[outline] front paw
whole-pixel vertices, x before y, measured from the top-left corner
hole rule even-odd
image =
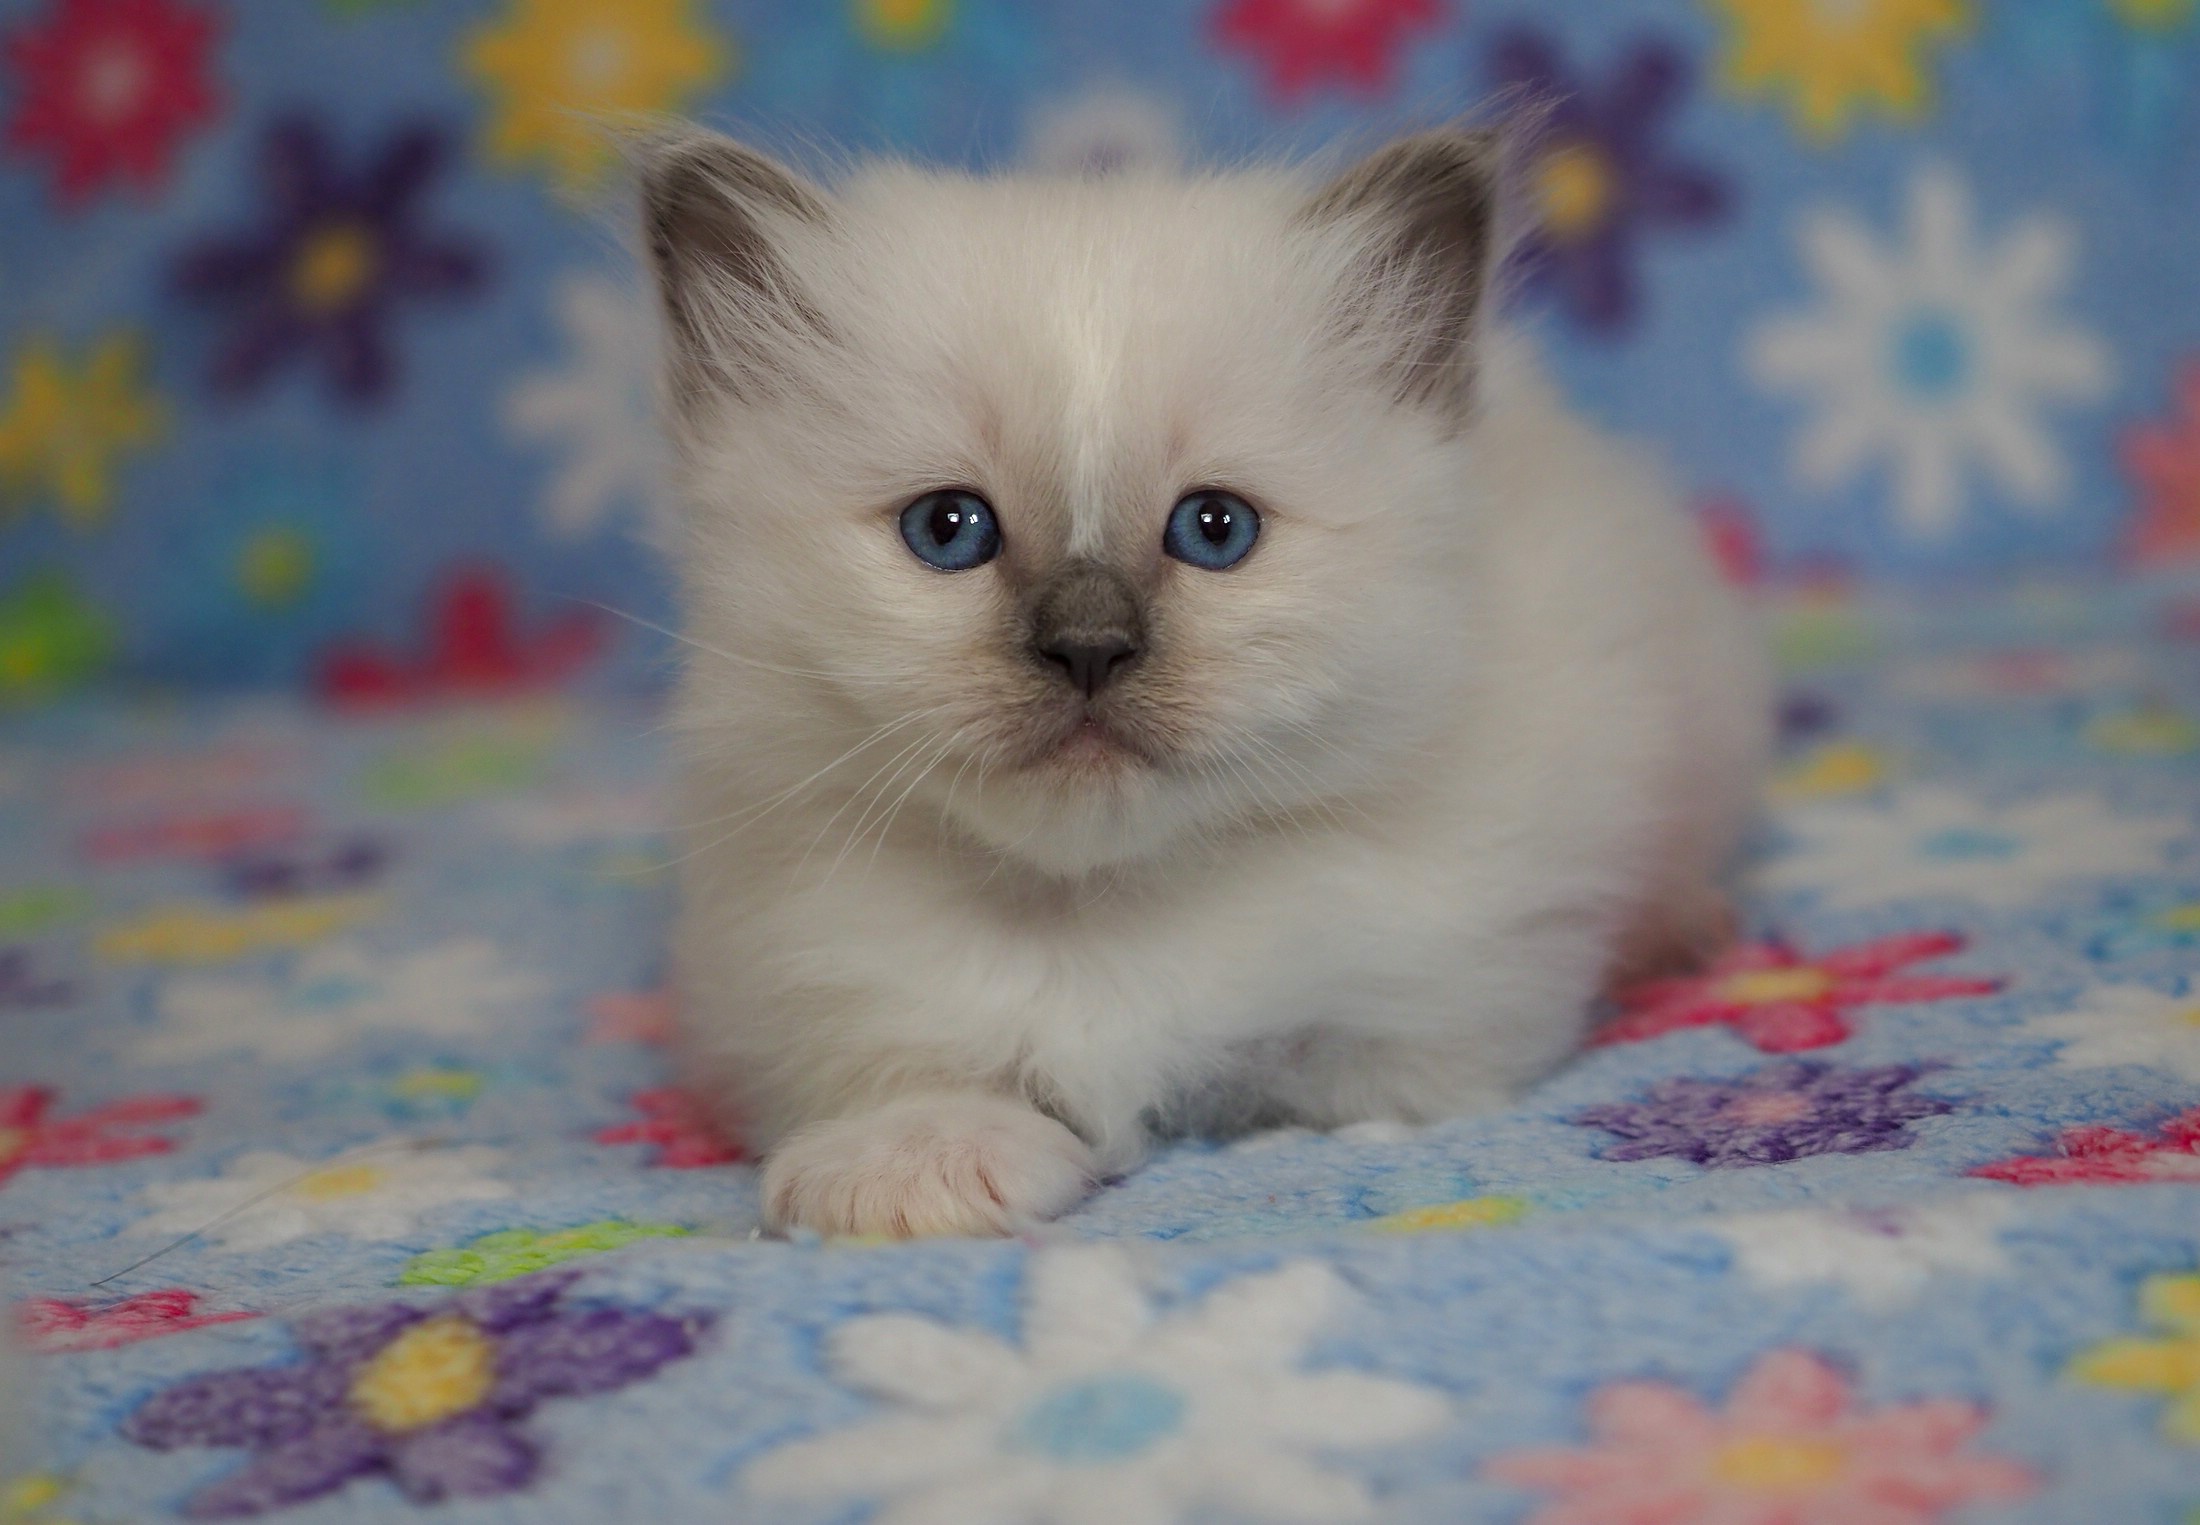
[[[980,1093],[907,1097],[865,1114],[812,1124],[791,1134],[766,1160],[762,1183],[767,1222],[777,1230],[805,1228],[826,1236],[1000,1236],[1027,1222],[1058,1214],[1084,1196],[1097,1172],[1092,1151],[1067,1128],[1019,1101]]]

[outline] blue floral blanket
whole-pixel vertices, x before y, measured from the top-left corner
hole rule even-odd
[[[885,1245],[762,1238],[753,1170],[680,1091],[664,1056],[662,758],[647,710],[578,700],[344,713],[262,702],[86,703],[0,725],[0,1281],[36,1357],[53,1460],[0,1502],[17,1525],[280,1515],[295,1520],[1064,1522],[1381,1520],[1596,1525],[1927,1525],[1940,1520],[2186,1522],[2200,1502],[2200,601],[2191,585],[2114,584],[1903,604],[1804,588],[1779,603],[1788,738],[1750,885],[1746,942],[1702,974],[1631,991],[1584,1056],[1503,1113],[1418,1130],[1385,1126],[1179,1144],[1026,1241]]]

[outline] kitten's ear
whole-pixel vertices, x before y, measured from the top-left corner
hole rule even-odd
[[[772,161],[720,135],[693,129],[652,139],[638,146],[643,230],[667,318],[668,357],[674,396],[685,407],[713,394],[744,395],[769,386],[786,341],[822,336],[825,324],[803,292],[787,256],[787,244],[830,224],[830,197]]]
[[[1494,268],[1500,256],[1499,217],[1509,134],[1501,129],[1432,131],[1398,140],[1353,167],[1316,196],[1305,213],[1312,222],[1349,223],[1367,239],[1347,318],[1358,328],[1374,328],[1388,346],[1402,398],[1435,406],[1449,414],[1461,414],[1472,399],[1480,319],[1492,293]]]

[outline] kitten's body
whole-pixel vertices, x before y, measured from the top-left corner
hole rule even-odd
[[[1380,161],[1320,197],[1285,176],[1000,184],[877,171],[828,202],[743,158],[715,161],[699,186],[661,170],[653,204],[670,302],[691,523],[684,568],[692,661],[684,686],[686,864],[676,974],[694,1077],[763,1148],[773,1220],[833,1232],[993,1232],[1069,1205],[1096,1174],[1134,1164],[1153,1125],[1439,1117],[1498,1103],[1571,1051],[1604,979],[1716,937],[1723,905],[1712,884],[1749,808],[1768,708],[1755,642],[1650,469],[1567,418],[1523,362],[1471,337],[1493,248],[1477,206],[1435,207],[1409,149],[1405,180]],[[1103,574],[1139,600],[1139,657],[1121,682],[1083,696],[1029,652],[1028,623],[1062,579]],[[993,499],[1005,542],[1000,562],[947,577],[915,561],[891,515],[924,490],[953,483]],[[1258,502],[1262,535],[1243,565],[1212,573],[1161,556],[1161,525],[1177,496],[1207,484]],[[1451,149],[1433,182],[1456,200],[1467,160]]]

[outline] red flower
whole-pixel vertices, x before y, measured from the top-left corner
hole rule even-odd
[[[177,1288],[155,1291],[109,1303],[73,1302],[57,1299],[35,1299],[22,1306],[19,1317],[29,1346],[44,1353],[73,1353],[108,1349],[209,1326],[257,1318],[258,1313],[238,1311],[204,1314],[195,1312],[199,1294]]]
[[[55,1093],[39,1086],[0,1087],[0,1186],[24,1169],[102,1165],[172,1151],[173,1141],[164,1137],[112,1136],[109,1129],[137,1127],[192,1116],[202,1109],[198,1100],[174,1095],[134,1096],[63,1120],[48,1116]]]
[[[591,1024],[583,1041],[590,1044],[630,1043],[648,1045],[662,1045],[669,1042],[673,1034],[673,1010],[670,992],[662,989],[640,992],[615,992],[598,995],[590,1004]]]
[[[198,813],[175,814],[124,827],[99,828],[86,834],[81,845],[84,856],[99,863],[166,857],[221,859],[242,851],[278,846],[295,840],[305,831],[306,812],[294,806],[272,806]]]
[[[2179,418],[2169,423],[2144,425],[2125,432],[2120,450],[2123,466],[2138,486],[2140,502],[2126,537],[2125,551],[2135,562],[2146,565],[2200,558],[2200,358],[2186,363],[2178,383]]]
[[[463,572],[451,582],[435,605],[424,652],[415,660],[388,653],[361,642],[340,643],[324,653],[317,685],[324,699],[346,707],[376,707],[452,697],[503,695],[555,685],[576,673],[596,654],[601,632],[592,611],[581,610],[553,621],[540,632],[523,637],[515,628],[510,596],[500,573],[478,569]]]
[[[1723,956],[1703,975],[1646,982],[1621,995],[1622,1014],[1593,1037],[1597,1045],[1641,1041],[1688,1028],[1724,1024],[1764,1053],[1792,1053],[1841,1043],[1852,1035],[1846,1012],[1857,1006],[1931,1001],[1994,993],[2000,986],[1995,980],[1956,978],[1891,978],[1893,971],[1962,949],[1964,939],[1952,934],[1913,934],[1856,945],[1809,959],[1779,942],[1740,947]]]
[[[678,1088],[664,1087],[638,1093],[630,1099],[643,1120],[605,1128],[593,1136],[596,1142],[609,1145],[644,1143],[658,1145],[659,1154],[652,1164],[663,1168],[690,1169],[732,1163],[744,1158],[742,1148],[728,1140],[715,1128],[698,1102]]]
[[[1217,45],[1262,55],[1271,92],[1283,103],[1295,102],[1311,85],[1328,78],[1338,78],[1365,92],[1380,93],[1389,87],[1394,53],[1409,30],[1436,24],[1445,14],[1441,0],[1224,0],[1211,22]]]
[[[2058,1155],[2039,1157],[2022,1156],[1973,1168],[1968,1174],[2026,1187],[2065,1184],[2129,1184],[2171,1180],[2200,1182],[2200,1108],[2191,1109],[2163,1125],[2157,1138],[2097,1124],[2066,1129],[2057,1140]]]
[[[146,191],[166,180],[173,151],[186,134],[211,122],[219,102],[207,78],[208,54],[217,30],[213,14],[167,0],[57,0],[42,26],[23,26],[0,40],[0,54],[20,78],[20,106],[6,129],[10,149],[52,156],[59,200],[76,205],[113,180],[126,176]]]

